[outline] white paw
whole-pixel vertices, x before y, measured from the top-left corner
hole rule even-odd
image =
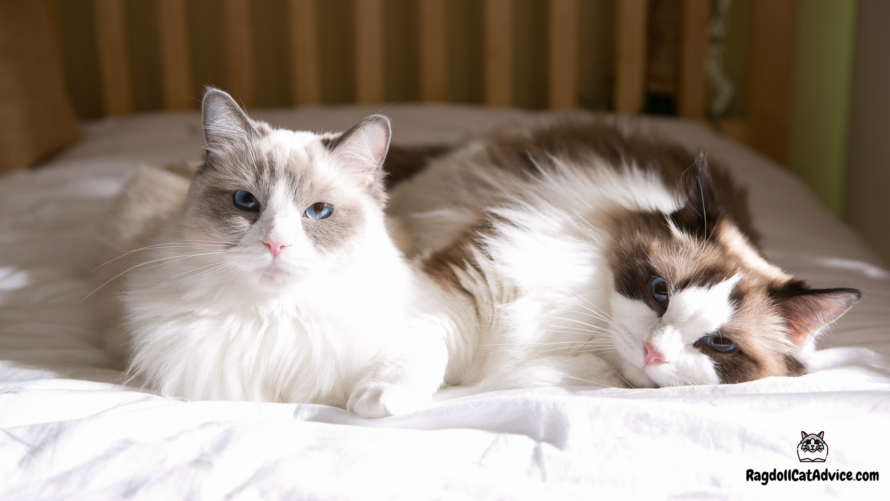
[[[377,418],[410,413],[422,409],[428,405],[432,398],[430,394],[425,394],[404,386],[373,382],[361,383],[354,388],[347,404],[347,410],[365,418]]]

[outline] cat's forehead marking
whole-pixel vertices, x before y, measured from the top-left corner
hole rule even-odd
[[[321,137],[309,132],[282,130],[269,130],[266,134],[245,144],[238,144],[213,158],[214,167],[203,174],[201,183],[208,189],[204,193],[213,195],[197,199],[196,204],[216,228],[223,229],[230,240],[240,238],[249,230],[251,224],[242,212],[235,209],[232,203],[232,194],[237,190],[248,191],[258,198],[263,207],[259,217],[273,218],[265,223],[271,229],[279,218],[286,218],[289,224],[297,224],[316,248],[330,253],[347,247],[363,230],[368,217],[368,204],[362,202],[363,193],[356,189],[355,181],[336,165],[336,160],[324,146]],[[316,203],[329,203],[334,207],[333,214],[322,220],[310,220],[303,215],[306,209]]]
[[[730,320],[735,310],[730,295],[741,279],[741,275],[737,274],[726,280],[711,287],[696,286],[687,288],[671,295],[669,307],[663,317],[663,323],[681,326],[684,333],[696,338],[700,336],[717,330]]]

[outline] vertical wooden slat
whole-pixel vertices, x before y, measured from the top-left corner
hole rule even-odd
[[[420,0],[419,6],[420,70],[420,95],[422,101],[444,101],[448,99],[447,87],[448,83],[447,64],[447,0]]]
[[[224,9],[226,36],[226,73],[228,90],[236,100],[246,107],[252,107],[255,102],[255,61],[253,53],[253,41],[251,23],[250,0],[225,0]]]
[[[157,0],[159,34],[164,106],[169,110],[179,110],[192,108],[194,101],[190,96],[192,81],[186,4],[186,0]]]
[[[383,0],[354,0],[355,17],[356,99],[357,103],[378,103],[383,101],[385,97],[383,31]]]
[[[317,26],[318,21],[316,0],[289,0],[288,6],[289,22],[290,27],[289,32],[291,64],[291,72],[293,87],[292,98],[295,105],[321,104],[321,75],[319,63],[319,50]]]
[[[646,57],[646,39],[648,0],[619,0],[617,4],[616,49],[616,71],[614,105],[616,113],[637,113],[641,110],[644,94]]]
[[[678,100],[678,110],[681,117],[697,120],[704,120],[707,103],[707,87],[705,67],[708,39],[708,25],[711,13],[711,0],[683,0],[682,7],[682,20],[680,66],[680,84]]]
[[[513,46],[514,28],[514,5],[513,0],[485,0],[485,18],[484,22],[485,30],[485,103],[492,106],[511,106],[514,100],[513,84],[514,62]]]
[[[751,146],[783,165],[787,165],[790,130],[791,101],[794,65],[794,43],[796,34],[797,0],[754,0],[752,6],[748,99],[748,138]]]
[[[578,88],[579,5],[578,0],[551,0],[550,5],[549,50],[549,107],[554,108],[567,108],[577,106]]]
[[[104,112],[108,115],[121,115],[133,113],[133,96],[126,31],[126,24],[123,0],[93,0],[100,71],[102,86]]]

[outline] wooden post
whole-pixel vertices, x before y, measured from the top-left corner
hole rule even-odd
[[[708,44],[708,25],[711,13],[711,0],[682,0],[682,30],[680,62],[680,80],[678,102],[678,110],[681,117],[696,120],[704,120],[707,104],[707,84],[705,68]]]
[[[164,107],[169,110],[180,110],[192,108],[195,101],[190,98],[192,82],[186,4],[186,0],[157,0],[158,22],[159,35]]]
[[[578,85],[579,5],[578,0],[550,0],[549,74],[550,78],[549,87],[549,107],[554,108],[571,108],[577,106],[578,92]]]
[[[291,74],[293,87],[292,98],[294,105],[321,104],[321,76],[319,62],[319,49],[317,27],[318,20],[316,0],[289,0],[288,7],[288,13],[290,18],[289,31],[291,66]]]
[[[796,34],[797,0],[753,0],[752,10],[748,100],[748,139],[750,145],[782,165],[788,165],[788,148],[790,133],[791,101],[794,66],[794,43]]]
[[[252,107],[255,103],[255,65],[251,24],[250,5],[249,0],[225,0],[224,6],[226,35],[226,51],[227,55],[226,70],[228,91],[245,107]]]
[[[513,83],[514,64],[513,59],[513,36],[514,6],[512,0],[485,0],[485,103],[492,106],[511,106],[514,100]]]
[[[126,21],[123,0],[93,0],[100,71],[102,86],[103,104],[105,115],[125,115],[133,112],[133,100],[132,81],[126,32]]]
[[[356,99],[357,103],[379,103],[385,100],[385,96],[383,32],[383,0],[354,0],[355,31]]]
[[[632,114],[641,111],[644,96],[645,80],[648,0],[618,0],[617,5],[616,63],[616,72],[614,96],[614,108],[616,112]]]
[[[420,96],[422,101],[447,101],[448,94],[447,27],[447,0],[420,0],[419,6],[420,72]]]

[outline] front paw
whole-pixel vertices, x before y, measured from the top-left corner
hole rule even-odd
[[[431,401],[431,396],[404,386],[375,382],[359,383],[354,389],[347,404],[347,410],[365,418],[377,418],[405,414],[417,411],[427,406]]]

